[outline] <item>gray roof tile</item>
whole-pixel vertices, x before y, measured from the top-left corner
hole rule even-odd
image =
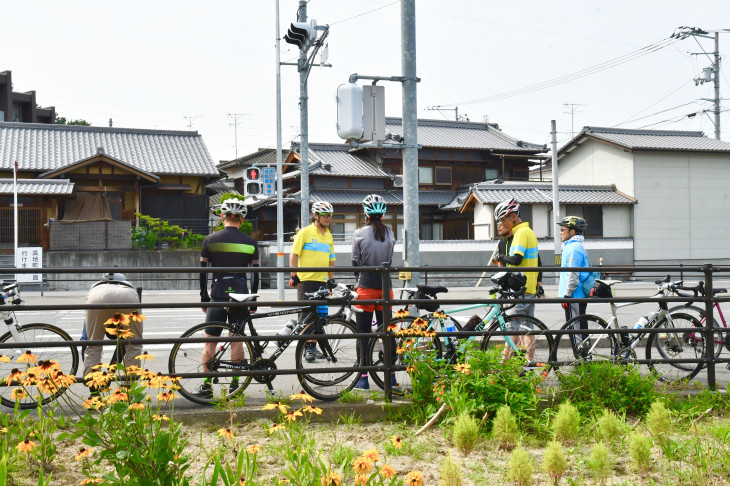
[[[552,204],[552,183],[505,182],[501,183],[485,182],[473,186],[471,190],[479,201],[484,204],[495,204],[513,198],[521,203],[538,204]],[[599,204],[606,205],[613,204],[622,205],[635,204],[635,200],[616,191],[615,186],[605,185],[559,185],[559,201],[564,204]],[[449,206],[454,206],[453,201]]]
[[[710,138],[700,131],[641,130],[595,127],[587,126],[578,135],[559,151],[562,152],[585,137],[590,137],[618,145],[633,150],[697,151],[704,152],[730,152],[730,143]]]
[[[55,195],[57,196],[72,195],[74,186],[68,179],[47,180],[25,179],[18,179],[18,195]],[[14,187],[13,179],[0,179],[0,194],[14,194]]]
[[[367,195],[372,194],[380,194],[385,200],[386,204],[398,206],[403,205],[403,200],[402,191],[353,190],[313,190],[309,193],[311,202],[322,201],[328,201],[334,205],[353,205],[360,204]],[[456,193],[455,191],[421,191],[419,194],[419,206],[441,206],[446,204],[453,200]],[[299,191],[293,197],[299,198]]]
[[[21,170],[43,172],[56,169],[96,155],[99,147],[103,148],[104,153],[141,170],[155,174],[178,174],[208,176],[218,176],[218,171],[201,137],[197,132],[132,129],[0,122],[0,167],[9,168],[16,160]]]

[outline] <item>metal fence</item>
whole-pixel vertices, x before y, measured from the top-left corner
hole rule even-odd
[[[729,302],[730,298],[713,295],[716,276],[730,276],[730,267],[719,267],[708,263],[701,266],[670,266],[564,267],[519,267],[520,272],[541,271],[545,273],[567,271],[638,272],[661,275],[671,273],[700,274],[706,290],[704,296],[652,298],[626,297],[571,299],[575,303],[616,302],[686,303],[691,302],[703,304],[707,323],[703,330],[707,343],[714,343],[716,332],[725,332],[729,329],[716,329],[712,326],[715,321],[714,303]],[[375,267],[337,267],[333,268],[299,267],[297,271],[334,271],[345,274],[357,271],[377,272],[381,275],[384,299],[358,300],[358,304],[383,305],[384,315],[383,329],[387,327],[393,317],[393,307],[412,304],[434,304],[434,299],[389,299],[392,275],[401,272],[420,272],[469,273],[494,272],[496,267],[400,267],[385,264]],[[242,272],[243,268],[235,267],[202,268],[190,267],[147,268],[141,267],[109,268],[93,267],[56,269],[44,268],[44,274],[121,272],[127,274]],[[209,303],[193,302],[142,303],[142,308],[259,307],[291,307],[327,305],[328,301],[258,301],[252,302]],[[384,363],[379,366],[365,366],[334,368],[307,368],[306,373],[316,373],[337,371],[382,372],[386,399],[391,399],[391,372],[406,369],[392,362],[390,348],[391,339],[384,339]],[[267,341],[273,338],[269,335],[254,336],[223,336],[212,338],[185,338],[134,339],[122,341],[122,344],[159,344],[252,341]],[[707,352],[705,357],[694,359],[630,360],[639,364],[656,363],[693,363],[705,365],[708,385],[713,390],[717,386],[716,365],[730,360],[716,357],[714,352]],[[0,308],[15,311],[26,311],[97,309],[134,309],[140,305],[100,304],[60,305],[7,305]],[[303,371],[295,369],[272,369],[268,370],[246,370],[224,373],[191,373],[180,375],[185,378],[225,376],[248,376],[297,374]],[[549,330],[547,334],[628,334],[641,332],[649,334],[664,332],[660,329],[609,329],[600,330]],[[495,299],[486,297],[461,299],[436,299],[439,305],[458,305],[515,303],[510,299]],[[44,347],[115,346],[116,341],[66,341],[42,344]],[[245,271],[263,273],[292,272],[291,268],[262,267],[256,268],[245,267]],[[351,339],[392,337],[391,333],[352,334],[344,337]],[[478,336],[481,332],[464,332],[448,333],[438,332],[437,337],[449,336],[460,337]],[[33,343],[0,343],[0,349],[33,347]],[[311,335],[277,336],[275,340],[311,340]],[[498,331],[490,334],[497,336],[535,334],[523,331]],[[548,298],[534,301],[538,305],[564,302],[564,299]],[[2,273],[34,273],[31,269],[6,268]],[[698,328],[675,328],[677,332],[696,332]],[[338,335],[317,335],[324,338],[344,336]]]

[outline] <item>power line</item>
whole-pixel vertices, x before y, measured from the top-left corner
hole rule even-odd
[[[618,127],[629,122],[634,121],[633,118],[663,101],[684,87],[692,81],[688,80],[667,95],[631,116],[627,119],[619,124],[613,125],[613,127]],[[684,105],[679,105],[682,106]],[[651,116],[653,115],[648,115]]]
[[[395,1],[388,4],[359,14],[337,21],[333,22],[329,24],[330,26],[345,22],[365,15],[372,13],[377,11],[391,6],[395,4],[400,3],[400,1]]]

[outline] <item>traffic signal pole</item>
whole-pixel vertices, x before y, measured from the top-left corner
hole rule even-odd
[[[304,228],[308,222],[310,193],[309,182],[308,145],[308,113],[307,68],[307,51],[304,49],[300,49],[300,56],[298,62],[298,69],[300,76],[300,175],[301,186],[300,191],[300,228]],[[306,23],[307,19],[307,1],[299,0],[298,22],[302,23]]]
[[[283,183],[282,179],[283,173],[281,103],[281,76],[280,53],[280,31],[279,0],[276,0],[276,12],[275,19],[276,25],[275,29],[276,35],[276,101],[277,132],[276,134],[277,142],[276,160],[277,208],[277,268],[284,268],[284,259],[283,236],[284,231],[283,222]],[[278,272],[276,277],[278,293],[278,300],[284,301],[285,277],[284,273]]]

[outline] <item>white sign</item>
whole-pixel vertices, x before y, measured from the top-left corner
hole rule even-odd
[[[22,247],[17,249],[16,258],[16,268],[23,268],[42,269],[42,247]],[[29,273],[15,274],[16,282],[29,282],[42,283],[42,273],[33,274]]]

